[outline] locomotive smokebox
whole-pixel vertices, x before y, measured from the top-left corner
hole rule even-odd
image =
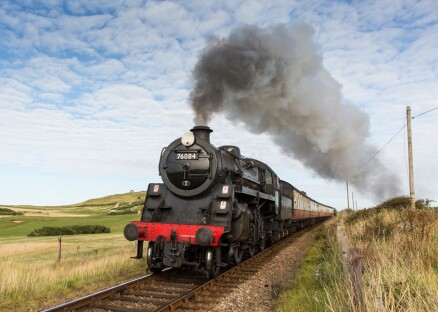
[[[195,126],[194,128],[190,130],[194,135],[194,136],[204,140],[210,143],[210,133],[214,131],[213,130],[207,126]]]

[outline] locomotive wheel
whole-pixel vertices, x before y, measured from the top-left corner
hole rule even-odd
[[[241,246],[234,248],[234,256],[233,254],[235,264],[240,264],[242,262],[243,256],[243,250],[239,247]]]
[[[220,267],[217,266],[216,257],[216,253],[214,249],[212,248],[208,248],[206,252],[206,265],[207,277],[210,278],[214,278],[218,276],[220,271]]]
[[[147,251],[147,258],[148,270],[153,273],[159,273],[161,272],[163,268],[159,267],[154,267],[153,254],[153,244],[151,243],[149,243]]]
[[[251,245],[250,245],[248,249],[248,254],[250,258],[254,256],[256,254],[256,250],[255,246]]]
[[[260,242],[259,248],[261,252],[262,251],[265,249],[266,245],[266,241],[265,239],[261,239]]]

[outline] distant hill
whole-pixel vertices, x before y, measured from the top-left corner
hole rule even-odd
[[[109,195],[104,197],[92,199],[77,204],[71,205],[77,207],[93,207],[103,206],[120,205],[124,203],[144,202],[146,194],[145,190],[140,192],[129,192],[129,193]]]
[[[48,206],[21,205],[0,205],[0,207],[4,208],[8,208],[31,209],[31,210],[50,209],[56,210],[61,209],[67,209],[83,207],[88,207],[92,208],[116,206],[120,205],[124,203],[144,202],[146,194],[145,190],[138,192],[129,192],[127,193],[110,195],[99,198],[90,199],[79,203],[70,205]]]
[[[42,206],[20,205],[0,205],[0,237],[22,236],[26,236],[33,230],[46,226],[52,226],[100,225],[106,226],[111,228],[112,233],[123,233],[124,226],[131,221],[140,219],[138,215],[142,209],[146,195],[145,191],[141,192],[130,192],[122,194],[116,194],[98,198],[91,199],[77,204],[60,206]]]

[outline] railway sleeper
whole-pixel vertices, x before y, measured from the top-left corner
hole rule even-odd
[[[152,292],[163,293],[174,294],[175,292],[175,290],[173,289],[164,289],[160,286],[155,286],[157,287],[139,287],[134,290],[134,291],[139,292],[145,292],[149,291]],[[131,291],[128,291],[128,293],[131,293]]]
[[[198,285],[194,284],[192,284],[176,283],[163,281],[159,283],[162,288],[166,288],[179,290],[192,289],[196,287]]]
[[[93,308],[103,309],[101,310],[116,312],[140,312],[145,311],[145,307],[141,307],[133,308],[123,307],[106,304],[97,302],[92,305]]]
[[[159,300],[159,298],[138,298],[125,296],[121,296],[114,299],[125,302],[129,302],[146,304],[150,304],[156,306],[160,306],[166,303],[168,301],[163,298],[162,300]]]
[[[172,294],[166,293],[160,293],[144,292],[139,291],[135,292],[131,292],[124,294],[127,295],[131,295],[146,298],[156,298],[171,299],[175,299],[181,294],[175,294],[177,293]]]

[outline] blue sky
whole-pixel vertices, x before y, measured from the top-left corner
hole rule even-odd
[[[209,35],[225,36],[236,26],[245,23],[266,27],[272,24],[305,22],[313,27],[325,67],[342,86],[344,101],[354,104],[369,115],[371,124],[369,142],[380,149],[404,124],[406,105],[412,105],[413,116],[438,106],[438,1],[220,1],[1,1],[0,9],[0,204],[69,204],[95,197],[135,190],[145,190],[149,182],[160,181],[157,168],[161,149],[193,126],[193,113],[187,100],[194,82],[190,73]],[[267,135],[253,135],[241,124],[234,124],[219,115],[209,124],[213,129],[212,140],[217,146],[228,144],[240,145],[243,155],[264,160],[281,176],[320,201],[339,208],[346,206],[345,183],[325,180],[296,160],[283,154]],[[413,120],[415,174],[417,197],[438,200],[438,165],[436,161],[438,124],[438,110]],[[404,193],[408,194],[405,133],[401,132],[378,156],[380,161],[399,173]],[[353,189],[360,208],[377,202],[372,196]]]

